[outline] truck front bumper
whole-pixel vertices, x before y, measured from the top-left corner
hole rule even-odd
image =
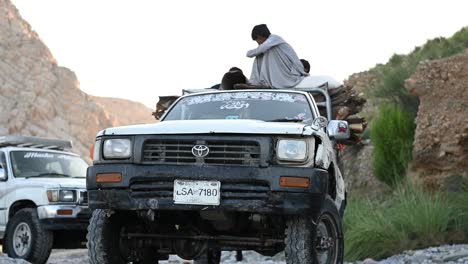
[[[48,230],[86,230],[91,216],[91,211],[88,206],[72,205],[67,205],[60,204],[56,205],[46,205],[37,207],[38,216],[42,226]]]
[[[146,165],[130,164],[101,164],[89,167],[87,177],[87,184],[89,199],[89,205],[91,209],[138,210],[191,210],[195,211],[204,210],[218,210],[275,214],[309,214],[317,212],[320,208],[328,188],[328,172],[324,170],[313,168],[274,166],[263,168],[259,167],[211,166]],[[221,200],[219,206],[203,205],[175,204],[173,200],[173,188],[174,180],[213,180],[221,182]],[[309,188],[287,187],[280,186],[280,176],[289,176],[309,178],[310,184]],[[96,175],[104,173],[118,173],[122,175],[120,183],[96,183]]]

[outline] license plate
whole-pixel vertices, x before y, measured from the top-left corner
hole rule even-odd
[[[220,205],[220,181],[201,181],[179,180],[174,180],[174,192],[173,196],[175,204],[185,204],[208,205]]]

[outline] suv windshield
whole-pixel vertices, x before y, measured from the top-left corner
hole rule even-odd
[[[75,156],[62,153],[35,151],[11,151],[11,157],[14,176],[17,177],[85,177],[88,165],[82,158]]]
[[[250,119],[277,122],[286,122],[288,121],[310,123],[313,117],[309,103],[305,95],[296,93],[261,91],[263,92],[246,91],[244,92],[231,92],[195,95],[182,98],[165,117],[163,121],[176,120],[190,120],[213,119]]]

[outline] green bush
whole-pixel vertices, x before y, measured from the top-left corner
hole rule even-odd
[[[368,198],[351,198],[344,219],[345,241],[345,256],[347,261],[354,261],[369,258],[379,259],[400,253],[405,250],[422,248],[456,242],[465,242],[468,233],[467,194],[463,194],[455,196],[449,196],[442,193],[436,194],[431,194],[409,184],[402,184],[391,194],[382,201],[369,200]]]
[[[395,190],[393,201],[394,204],[389,212],[393,214],[392,221],[396,228],[404,231],[410,241],[412,241],[413,247],[423,247],[427,245],[437,245],[444,242],[445,232],[449,229],[451,217],[455,215],[455,209],[451,204],[447,198],[440,193],[436,193],[432,195],[425,192],[420,188],[409,185],[404,185]]]
[[[399,241],[406,241],[406,235],[396,230],[394,225],[390,222],[386,215],[385,211],[380,208],[378,203],[365,199],[351,199],[346,212],[344,224],[345,236],[345,255],[347,260],[352,261],[363,259],[367,257],[379,258],[391,255],[391,253],[396,252],[401,248],[398,245]]]
[[[413,142],[415,126],[414,122],[410,115],[403,111],[398,106],[390,105],[384,105],[380,107],[379,116],[373,122],[371,132],[371,139],[374,145],[373,158],[374,175],[381,181],[392,187],[396,186],[404,177],[408,162],[411,160],[412,142]]]

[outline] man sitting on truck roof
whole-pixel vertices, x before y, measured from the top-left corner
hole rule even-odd
[[[252,39],[258,43],[258,47],[247,52],[247,57],[255,58],[249,83],[253,85],[274,88],[290,88],[295,86],[301,82],[307,74],[304,70],[304,68],[296,53],[291,46],[278,35],[271,34],[266,24],[255,25],[252,31]]]

